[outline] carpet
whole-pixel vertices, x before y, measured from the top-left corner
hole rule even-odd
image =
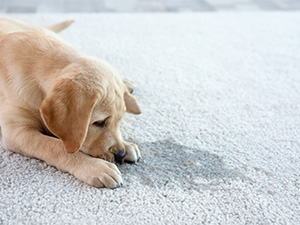
[[[64,39],[86,54],[107,60],[117,68],[122,76],[134,81],[137,87],[134,94],[139,101],[143,112],[140,116],[126,115],[121,124],[124,138],[139,145],[143,160],[136,165],[126,164],[118,165],[124,179],[124,187],[112,190],[94,188],[79,181],[69,174],[61,172],[39,160],[29,158],[0,148],[0,224],[299,224],[300,218],[300,45],[300,12],[287,12],[231,13],[138,14],[31,14],[23,15],[1,14],[35,24],[46,25],[67,19],[76,19],[75,23],[61,34]]]

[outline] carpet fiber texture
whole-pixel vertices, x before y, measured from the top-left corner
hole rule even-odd
[[[141,116],[126,115],[122,122],[123,137],[138,144],[144,160],[136,165],[118,165],[124,179],[124,187],[113,190],[93,188],[79,181],[67,173],[63,173],[41,161],[0,149],[0,224],[204,224],[299,224],[300,218],[300,50],[300,12],[286,13],[238,13],[168,14],[105,14],[9,15],[14,18],[41,25],[49,24],[66,19],[76,19],[75,23],[61,34],[64,39],[86,54],[107,60],[117,68],[122,76],[133,80],[137,87],[135,94],[144,112]]]

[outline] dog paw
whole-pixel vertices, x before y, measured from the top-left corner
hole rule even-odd
[[[130,93],[133,93],[134,89],[135,89],[133,83],[129,80],[125,78],[124,77],[123,82]]]
[[[126,154],[125,159],[124,157],[125,162],[134,163],[139,162],[141,160],[141,156],[138,146],[135,144],[127,142],[124,142],[125,150],[126,150]]]
[[[115,164],[99,159],[94,158],[87,156],[90,158],[86,158],[85,161],[80,164],[75,171],[74,176],[78,178],[80,180],[92,186],[102,188],[102,187],[111,188],[116,188],[124,185],[123,184],[123,183],[120,171],[119,170]]]

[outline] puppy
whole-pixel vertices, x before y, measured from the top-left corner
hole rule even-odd
[[[0,19],[0,124],[2,132],[2,141],[5,148],[18,153],[43,160],[62,171],[72,174],[80,180],[96,187],[103,187],[114,188],[122,186],[122,179],[119,169],[112,163],[114,160],[136,162],[140,160],[140,152],[137,145],[124,141],[120,132],[119,123],[125,112],[140,114],[141,110],[135,97],[131,95],[132,87],[130,83],[122,81],[117,72],[111,65],[104,61],[84,55],[62,40],[55,34],[70,25],[73,21],[67,21],[44,28],[9,19]]]

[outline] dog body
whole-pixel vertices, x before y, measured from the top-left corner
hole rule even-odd
[[[118,125],[125,111],[136,114],[141,113],[136,100],[129,92],[131,88],[130,84],[121,80],[116,70],[109,64],[101,60],[83,55],[71,46],[66,43],[53,32],[58,32],[70,25],[71,21],[67,21],[44,28],[31,25],[18,21],[7,19],[0,19],[0,124],[2,132],[2,141],[6,149],[43,160],[61,170],[72,174],[79,179],[93,186],[114,188],[122,185],[122,179],[119,170],[112,162],[121,155],[124,160],[135,162],[139,161],[140,155],[138,147],[134,144],[123,141]]]

